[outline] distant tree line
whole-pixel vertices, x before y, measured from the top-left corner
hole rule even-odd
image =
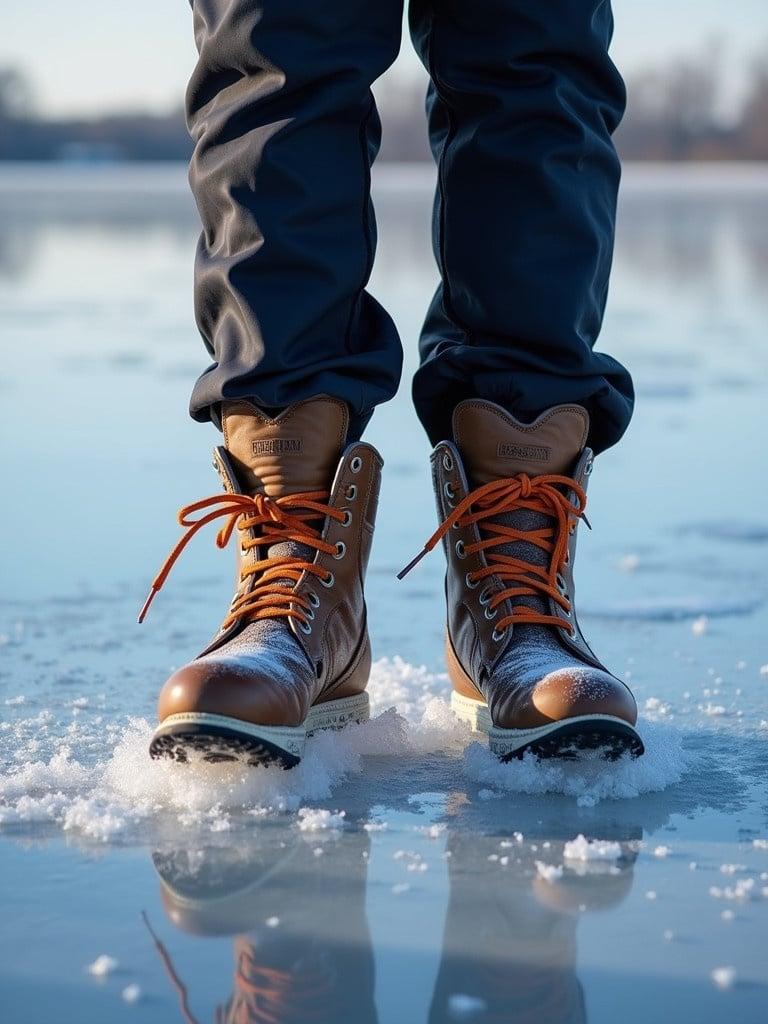
[[[726,116],[721,112],[722,76],[716,48],[711,47],[697,57],[671,62],[632,77],[628,82],[629,102],[626,116],[615,137],[623,158],[638,160],[768,160],[768,54],[753,63],[748,75],[748,86],[739,109]],[[187,160],[192,150],[180,108],[165,114],[109,114],[96,118],[51,119],[36,115],[29,85],[22,75],[11,69],[0,69],[0,160]],[[385,160],[416,161],[429,158],[423,113],[424,93],[422,82],[394,80],[379,96],[385,130],[381,158]]]

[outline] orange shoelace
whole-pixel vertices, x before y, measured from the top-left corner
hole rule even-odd
[[[292,971],[284,970],[260,964],[255,958],[253,945],[239,952],[235,980],[235,995],[226,1007],[217,1007],[215,1024],[299,1024],[309,1024],[314,1020],[327,1020],[327,999],[329,988],[328,978],[320,968],[309,965],[300,965]]]
[[[200,529],[217,519],[227,517],[216,537],[216,545],[223,549],[228,544],[235,528],[243,532],[256,528],[262,528],[257,537],[242,537],[241,546],[243,552],[286,542],[293,542],[333,555],[338,549],[321,538],[319,529],[309,524],[331,518],[340,522],[345,520],[345,512],[326,504],[329,494],[326,490],[287,495],[273,498],[259,491],[252,497],[240,494],[220,494],[197,501],[180,509],[177,516],[178,524],[187,529],[169,554],[153,582],[138,619],[142,623],[152,601],[164,584],[174,565],[188,543]],[[310,601],[286,585],[286,580],[297,582],[305,571],[328,585],[333,574],[310,561],[293,556],[259,558],[241,569],[241,581],[254,574],[259,577],[251,590],[241,594],[234,600],[222,626],[224,630],[240,617],[252,621],[277,617],[294,617],[305,624],[313,614]],[[193,514],[212,509],[196,519]]]
[[[568,542],[579,518],[585,519],[586,494],[579,484],[564,475],[545,475],[530,477],[524,473],[511,478],[492,481],[475,489],[459,502],[426,543],[423,549],[397,576],[401,580],[444,536],[455,525],[465,528],[477,523],[481,537],[479,542],[461,545],[462,554],[472,555],[480,551],[486,551],[487,566],[466,574],[467,585],[473,588],[486,578],[496,577],[508,586],[492,595],[486,603],[487,612],[491,612],[508,599],[524,597],[552,598],[568,614],[572,606],[559,585],[568,556]],[[509,625],[526,623],[552,626],[574,633],[574,626],[556,616],[543,613],[525,605],[513,605],[512,613],[500,618],[495,628],[498,635]],[[543,514],[555,520],[554,525],[525,530],[490,521],[494,518],[522,509]],[[550,556],[547,568],[490,549],[515,542],[526,542],[540,548]],[[573,505],[563,488],[576,494],[578,504]]]

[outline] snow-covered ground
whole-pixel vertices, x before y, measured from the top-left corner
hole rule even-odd
[[[433,529],[426,446],[407,400],[418,326],[435,279],[428,247],[428,184],[422,172],[386,171],[378,180],[381,247],[372,289],[394,312],[406,346],[406,382],[399,397],[375,416],[368,437],[385,455],[385,480],[369,581],[369,606],[376,660],[371,685],[375,716],[367,725],[311,740],[303,764],[293,772],[206,766],[201,772],[150,762],[145,754],[156,692],[169,670],[196,652],[230,600],[231,559],[202,537],[186,556],[141,628],[134,621],[147,584],[176,535],[175,509],[218,488],[207,457],[214,433],[186,419],[187,390],[205,361],[191,321],[189,295],[196,222],[180,169],[0,172],[0,285],[3,567],[0,594],[0,868],[5,885],[0,977],[6,1021],[183,1020],[178,985],[186,986],[193,1020],[213,1020],[217,1004],[244,1020],[430,1022],[454,1021],[764,1020],[768,1003],[765,951],[768,934],[768,531],[765,438],[768,427],[768,177],[756,168],[691,178],[656,170],[627,173],[611,297],[602,344],[633,367],[638,391],[637,415],[624,443],[599,459],[590,489],[590,531],[579,537],[579,616],[595,646],[637,694],[647,755],[637,763],[499,764],[450,714],[442,662],[441,564],[437,553],[400,584],[393,577]]]

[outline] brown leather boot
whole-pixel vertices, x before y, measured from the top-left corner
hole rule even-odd
[[[214,449],[214,462],[226,492],[181,508],[178,522],[188,528],[156,578],[139,621],[187,542],[201,527],[221,516],[224,520],[216,544],[223,548],[236,530],[239,542],[237,586],[228,614],[211,642],[196,659],[174,673],[161,690],[158,711],[160,722],[151,741],[150,755],[186,761],[190,751],[198,751],[207,762],[245,758],[250,765],[276,761],[289,768],[299,763],[307,734],[368,719],[367,684],[371,662],[363,588],[376,512],[382,460],[372,446],[359,442],[345,446],[349,415],[345,403],[326,396],[297,403],[272,418],[247,401],[225,403],[222,410],[225,446]]]
[[[630,690],[602,665],[584,638],[575,613],[573,573],[577,524],[584,516],[587,483],[594,457],[587,445],[589,414],[580,406],[561,405],[543,413],[533,424],[523,424],[489,401],[471,400],[458,404],[453,417],[454,441],[439,443],[432,453],[433,478],[441,526],[403,574],[442,538],[447,558],[446,590],[448,614],[447,660],[453,686],[452,707],[459,717],[489,736],[490,748],[504,760],[531,751],[540,756],[567,756],[586,748],[598,748],[608,757],[643,754],[643,745],[635,729],[637,708]]]

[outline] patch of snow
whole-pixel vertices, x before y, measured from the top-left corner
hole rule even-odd
[[[620,571],[630,573],[635,571],[640,564],[640,556],[634,553],[627,553],[618,560],[617,565]]]
[[[658,858],[666,858],[672,851],[670,847],[665,845],[658,845],[653,851],[653,855]]]
[[[467,775],[476,783],[511,792],[532,794],[559,793],[574,797],[579,806],[593,806],[604,800],[630,799],[646,793],[664,790],[681,779],[689,760],[683,752],[681,733],[665,723],[652,722],[646,719],[638,726],[647,751],[644,756],[633,760],[628,754],[614,762],[607,762],[596,752],[586,752],[573,761],[539,760],[529,753],[519,760],[503,763],[484,745],[473,743],[464,752]]]
[[[562,878],[564,869],[562,865],[553,865],[537,860],[535,864],[538,876],[550,883]]]
[[[723,990],[731,989],[736,981],[737,976],[735,968],[731,966],[724,966],[715,968],[711,972],[711,978],[715,986]]]
[[[139,985],[135,983],[131,983],[122,990],[122,998],[126,1003],[133,1004],[139,1001],[142,995],[142,991]]]
[[[590,840],[580,833],[574,840],[569,841],[564,844],[563,855],[568,860],[585,861],[614,861],[620,858],[622,854],[621,846],[618,842],[595,839]]]
[[[275,928],[279,926],[280,922],[280,918],[277,916],[271,916],[264,921],[265,925],[270,928]]]
[[[738,879],[733,886],[717,887],[719,886],[710,886],[709,893],[713,898],[731,900],[743,902],[751,899],[755,888],[755,878],[751,878]]]
[[[702,636],[707,632],[709,624],[709,620],[706,615],[702,615],[694,620],[691,625],[691,631],[694,636]]]
[[[91,975],[98,977],[104,977],[116,970],[118,966],[118,961],[114,958],[106,954],[102,954],[86,968]]]
[[[308,807],[300,807],[297,813],[299,830],[306,832],[313,832],[342,829],[345,824],[345,811],[332,812],[326,809],[316,809]]]

